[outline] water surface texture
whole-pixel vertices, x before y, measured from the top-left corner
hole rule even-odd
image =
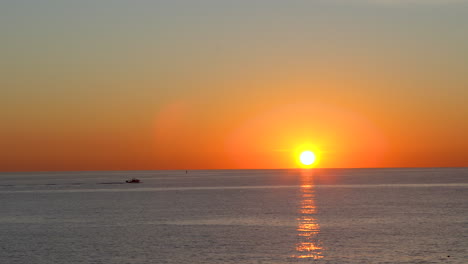
[[[446,168],[441,169],[325,169],[303,170],[240,170],[196,171],[59,172],[17,173],[0,173],[0,263],[468,263],[468,168]],[[141,184],[128,184],[124,181],[133,177],[141,179]]]

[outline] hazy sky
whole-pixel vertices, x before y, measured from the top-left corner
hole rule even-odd
[[[375,167],[468,166],[468,1],[428,0],[287,0],[212,0],[122,1],[117,0],[85,1],[6,0],[0,2],[0,171],[57,170],[286,168],[297,166],[295,156],[299,148],[311,148],[320,154],[319,167]]]

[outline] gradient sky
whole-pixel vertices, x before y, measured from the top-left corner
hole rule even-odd
[[[302,148],[310,148],[319,153],[318,167],[419,167],[468,166],[468,1],[430,0],[287,0],[203,0],[131,1],[111,0],[91,1],[8,0],[0,2],[0,171],[183,169],[296,168],[296,152]]]

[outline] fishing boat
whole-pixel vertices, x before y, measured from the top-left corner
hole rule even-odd
[[[133,179],[126,180],[126,183],[140,183],[140,180],[136,178],[131,178]]]

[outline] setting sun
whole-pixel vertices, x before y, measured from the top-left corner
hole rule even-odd
[[[309,151],[303,151],[300,155],[300,160],[302,164],[306,165],[310,165],[314,163],[316,159],[316,155],[313,152]]]

